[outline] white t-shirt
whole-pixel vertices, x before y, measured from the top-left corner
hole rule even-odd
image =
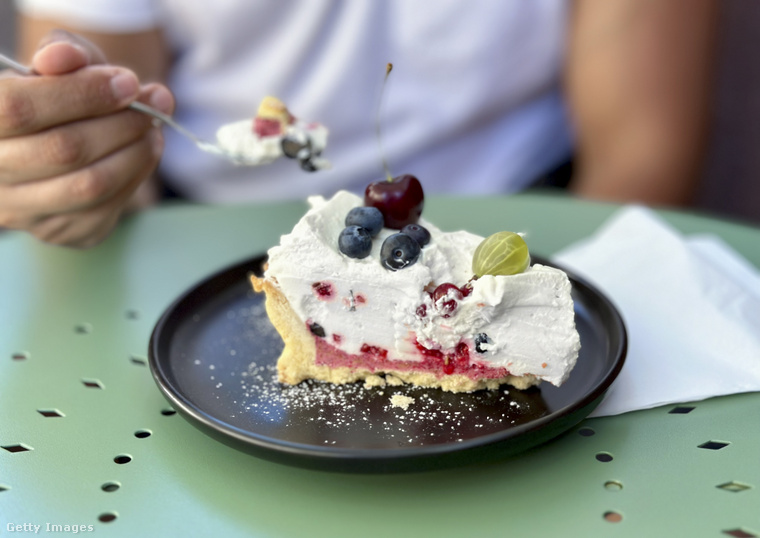
[[[362,192],[367,183],[384,177],[375,126],[386,62],[395,64],[383,97],[381,120],[384,148],[392,175],[411,173],[419,178],[427,192],[477,194],[512,192],[526,186],[569,156],[573,140],[560,88],[569,0],[438,0],[428,3],[418,0],[170,0],[17,0],[18,7],[29,16],[56,18],[85,31],[128,32],[163,27],[176,59],[169,83],[177,99],[176,119],[202,137],[212,140],[219,125],[253,116],[262,97],[269,94],[281,98],[298,118],[323,122],[331,131],[325,157],[332,161],[333,169],[309,174],[300,170],[297,163],[286,159],[258,168],[237,167],[196,149],[192,144],[169,129],[162,170],[169,183],[179,192],[204,201],[223,202],[304,197],[309,194],[331,194],[341,188]]]

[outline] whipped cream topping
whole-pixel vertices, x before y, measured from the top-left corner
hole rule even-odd
[[[252,120],[248,119],[223,125],[216,133],[217,143],[225,152],[237,156],[238,160],[248,165],[259,165],[268,164],[283,156],[282,141],[285,137],[292,137],[296,139],[310,139],[312,157],[309,161],[318,169],[325,169],[331,166],[329,161],[318,155],[327,147],[328,130],[324,125],[317,123],[309,123],[297,120],[288,126],[283,133],[263,136],[258,135],[254,130]]]
[[[471,359],[492,367],[505,367],[513,376],[532,374],[555,385],[565,382],[577,359],[580,341],[575,325],[570,281],[562,270],[536,264],[520,274],[508,276],[483,276],[471,282],[472,292],[465,297],[455,298],[456,307],[452,313],[434,303],[429,292],[440,284],[449,283],[461,287],[472,280],[472,256],[482,237],[464,231],[444,232],[422,218],[419,223],[429,230],[432,238],[416,263],[398,271],[386,270],[380,262],[380,250],[384,239],[397,230],[384,229],[374,238],[371,254],[363,259],[348,258],[338,250],[338,237],[349,209],[363,205],[362,198],[343,190],[329,200],[319,197],[308,198],[311,207],[289,234],[282,236],[280,245],[270,248],[266,278],[274,279],[296,313],[307,324],[317,323],[323,330],[328,342],[348,354],[359,354],[366,345],[388,350],[388,360],[418,361],[423,359],[418,344],[428,349],[450,352],[463,342],[469,346]]]

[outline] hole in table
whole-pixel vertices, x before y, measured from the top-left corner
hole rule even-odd
[[[141,439],[149,437],[153,434],[150,430],[137,430],[134,434],[134,436]]]
[[[167,416],[171,416],[177,413],[176,412],[174,409],[163,409],[161,412],[162,415]]]
[[[7,445],[0,447],[9,452],[13,453],[17,453],[29,451],[33,450],[33,448],[29,446],[22,444],[15,444],[13,445]]]
[[[623,489],[623,485],[622,483],[618,481],[611,480],[606,482],[605,482],[604,486],[606,490],[611,491],[619,491]]]
[[[16,352],[11,355],[12,360],[16,361],[20,361],[27,360],[29,357],[29,353],[25,352]]]
[[[116,491],[121,487],[120,483],[116,482],[105,482],[101,487],[102,490],[106,492],[112,492]]]
[[[130,320],[138,320],[140,317],[140,313],[138,310],[134,309],[129,309],[125,311],[125,317]]]
[[[146,366],[147,364],[147,359],[144,359],[146,358],[139,356],[133,355],[130,357],[130,361],[134,364],[142,366]]]
[[[77,324],[74,328],[74,332],[78,334],[88,334],[92,332],[93,331],[93,327],[91,324],[87,323],[79,323],[81,324]]]
[[[697,446],[699,448],[711,450],[718,450],[722,449],[726,447],[730,444],[729,442],[719,441],[709,441]]]
[[[37,411],[43,416],[47,418],[64,417],[65,415],[60,411],[56,409],[38,409]]]
[[[595,455],[595,457],[598,461],[603,462],[609,462],[613,460],[613,458],[612,454],[605,452],[600,452]]]
[[[114,462],[118,464],[126,464],[132,461],[132,457],[130,455],[124,454],[120,454],[114,458]]]
[[[729,536],[736,538],[756,538],[757,534],[738,528],[736,529],[724,530],[723,533]]]
[[[99,380],[95,379],[82,379],[82,383],[88,388],[92,388],[103,389],[104,387],[102,383]]]
[[[687,414],[694,410],[696,408],[692,406],[678,406],[673,408],[668,411],[669,414]]]
[[[578,430],[578,434],[585,437],[589,437],[595,435],[596,431],[590,428],[585,427]]]
[[[732,481],[716,486],[717,488],[722,489],[726,491],[736,492],[740,492],[745,491],[752,488],[752,486],[734,481]]]
[[[608,511],[603,514],[603,516],[604,520],[611,523],[617,523],[621,522],[623,518],[622,514],[619,513],[614,511]]]
[[[107,513],[103,513],[98,516],[98,520],[103,523],[108,523],[112,522],[117,519],[117,514],[113,512],[105,512]]]

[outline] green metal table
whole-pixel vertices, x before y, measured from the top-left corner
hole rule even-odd
[[[319,537],[366,536],[621,536],[760,537],[760,394],[743,394],[588,420],[551,442],[499,462],[424,473],[384,475],[338,474],[290,467],[258,459],[209,438],[172,411],[154,383],[147,364],[147,343],[156,320],[179,294],[209,274],[267,249],[300,218],[306,205],[296,202],[225,207],[181,205],[164,207],[127,218],[107,242],[87,252],[46,246],[24,235],[8,232],[0,237],[0,535],[29,532],[91,532],[111,536],[306,536]],[[594,231],[618,207],[551,195],[530,193],[510,197],[482,198],[429,198],[425,217],[448,230],[463,228],[485,235],[505,228],[530,232],[532,252],[547,256]],[[667,221],[685,232],[715,232],[760,268],[760,229],[686,213],[662,212]]]

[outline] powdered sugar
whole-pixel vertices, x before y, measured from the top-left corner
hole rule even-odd
[[[340,450],[372,449],[389,450],[458,443],[505,431],[549,413],[538,389],[520,391],[506,386],[499,390],[457,394],[405,385],[392,376],[377,376],[376,387],[360,382],[340,386],[316,381],[307,381],[294,386],[280,384],[277,379],[276,362],[282,348],[282,341],[269,322],[261,295],[247,294],[221,297],[226,307],[213,312],[201,311],[185,329],[188,342],[178,358],[183,390],[194,403],[211,414],[215,419],[244,434],[273,441]],[[412,398],[412,403],[405,409],[397,404]]]
[[[238,380],[243,398],[240,402],[244,412],[254,414],[258,420],[275,424],[281,428],[300,428],[310,426],[323,437],[311,438],[312,443],[333,445],[345,442],[347,432],[356,431],[357,443],[398,447],[458,442],[468,438],[506,429],[534,418],[542,412],[534,403],[541,399],[537,390],[522,392],[522,401],[514,400],[510,389],[456,395],[435,389],[423,389],[414,387],[366,386],[362,383],[338,385],[316,381],[306,381],[294,386],[280,384],[277,380],[276,368],[273,363],[258,364],[253,362]]]

